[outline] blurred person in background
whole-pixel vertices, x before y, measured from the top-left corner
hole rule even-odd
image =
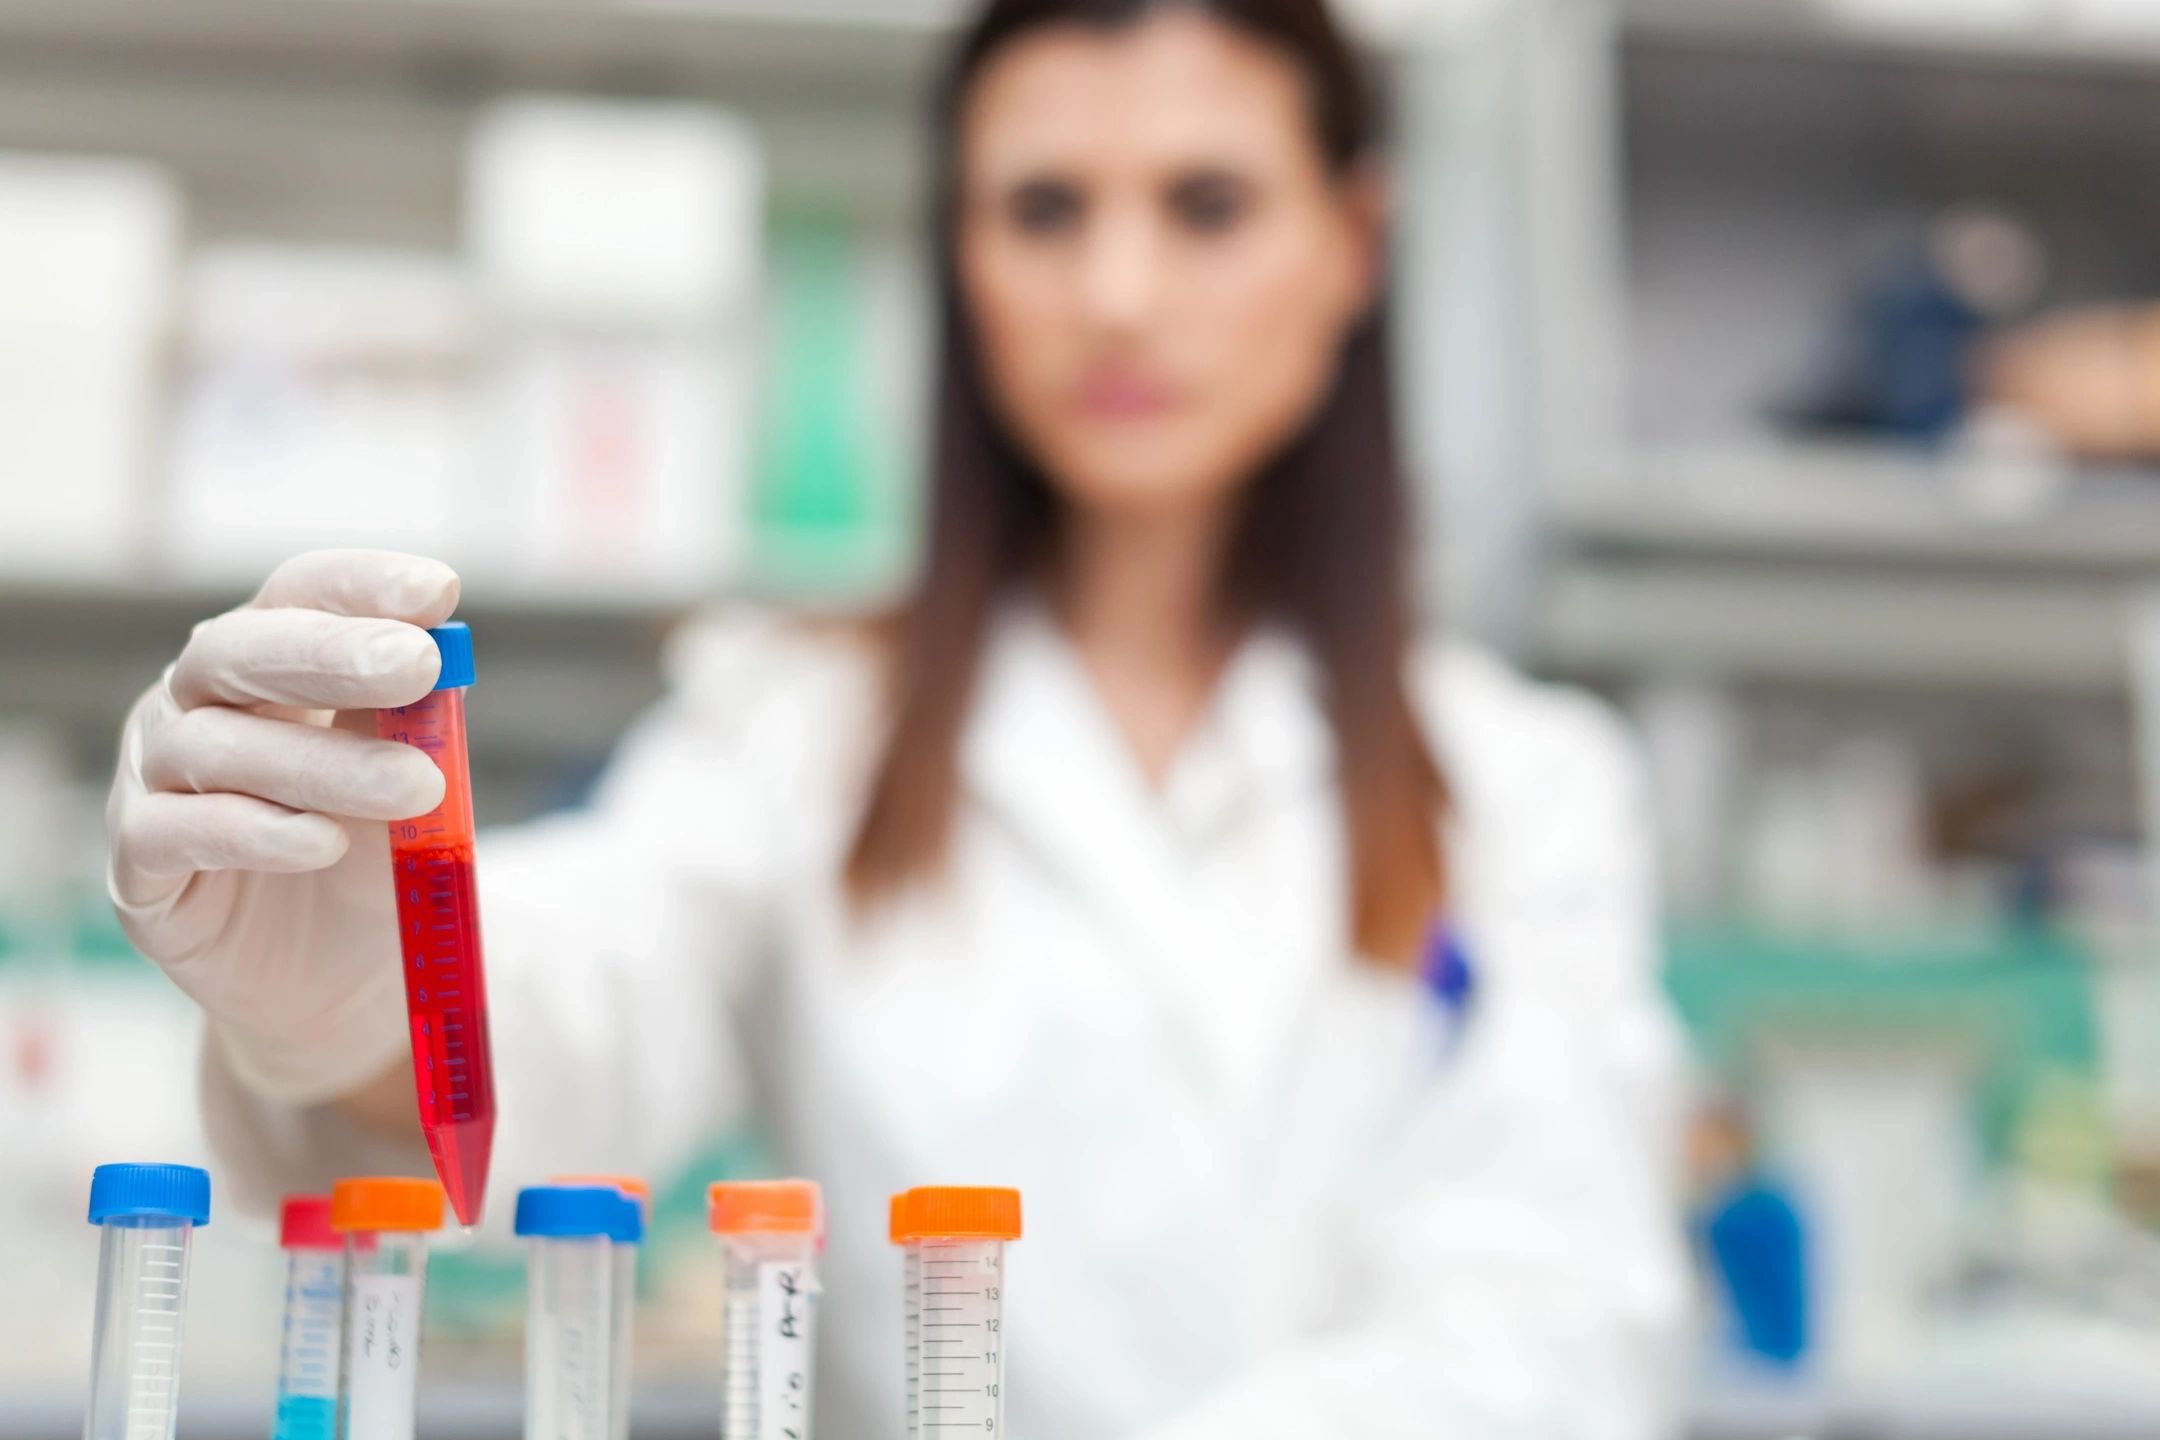
[[[1322,0],[994,0],[959,42],[940,111],[942,341],[926,567],[897,616],[861,627],[724,616],[685,628],[672,649],[672,695],[629,736],[589,809],[484,838],[479,860],[501,1104],[496,1191],[567,1168],[676,1173],[703,1142],[755,1118],[785,1169],[826,1182],[832,1222],[819,1408],[829,1435],[878,1434],[899,1405],[898,1267],[883,1238],[885,1195],[913,1183],[1012,1183],[1025,1193],[1029,1236],[1015,1262],[1013,1425],[1032,1440],[1243,1436],[1649,1437],[1666,1433],[1682,1284],[1671,1189],[1676,1043],[1657,996],[1645,803],[1619,726],[1591,701],[1535,686],[1466,647],[1416,642],[1405,572],[1409,500],[1390,411],[1383,196],[1373,102]],[[343,551],[293,559],[242,609],[206,622],[130,717],[111,803],[113,895],[132,938],[207,1012],[202,1105],[232,1182],[258,1202],[356,1170],[427,1170],[414,1119],[384,823],[432,808],[442,782],[422,753],[373,738],[371,709],[415,701],[437,674],[427,627],[452,614],[458,578],[423,558]]]

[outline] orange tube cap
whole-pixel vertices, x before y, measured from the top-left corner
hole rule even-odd
[[[897,1245],[924,1240],[1019,1240],[1022,1234],[1020,1193],[1014,1189],[994,1187],[918,1187],[892,1197],[889,1216],[890,1237]]]
[[[708,1223],[714,1234],[816,1234],[822,1231],[823,1210],[821,1188],[815,1181],[796,1180],[717,1182],[708,1189]]]
[[[433,1231],[442,1227],[447,1201],[442,1186],[433,1180],[404,1177],[368,1177],[337,1181],[332,1191],[330,1220],[333,1228],[343,1232]]]

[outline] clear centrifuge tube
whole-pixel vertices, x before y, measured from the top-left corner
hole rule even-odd
[[[327,1196],[288,1197],[281,1208],[280,1244],[287,1258],[282,1345],[273,1440],[335,1440],[346,1266],[344,1237],[331,1225],[331,1199]]]
[[[442,662],[435,690],[413,705],[377,711],[378,735],[422,749],[445,775],[445,797],[433,812],[389,825],[416,1094],[421,1126],[439,1178],[461,1225],[474,1226],[483,1207],[496,1115],[480,927],[473,872],[474,828],[463,694],[475,681],[471,632],[462,622],[452,622],[430,630]]]
[[[84,1432],[85,1440],[170,1440],[174,1433],[188,1258],[192,1229],[209,1222],[210,1182],[206,1172],[190,1166],[162,1164],[113,1164],[96,1167],[91,1186],[87,1219],[102,1229],[94,1328],[91,1393]]]
[[[413,1440],[428,1237],[443,1224],[446,1197],[434,1181],[405,1178],[367,1178],[338,1181],[332,1192],[332,1225],[345,1236],[348,1274],[343,1381],[338,1440]]]
[[[614,1187],[553,1185],[526,1188],[518,1194],[514,1230],[528,1241],[526,1364],[527,1386],[525,1440],[608,1440],[613,1407],[615,1351],[611,1336],[614,1236],[637,1222],[637,1203]]]
[[[906,1248],[908,1273],[917,1286],[908,1357],[919,1421],[910,1432],[995,1435],[1003,1429],[1004,1365],[1002,1301],[1005,1245],[1021,1237],[1020,1195],[1010,1188],[922,1187],[892,1197],[891,1239]]]
[[[889,1233],[893,1243],[903,1245],[904,1350],[905,1354],[905,1427],[908,1440],[917,1440],[919,1433],[919,1382],[921,1313],[919,1251],[917,1247],[905,1245],[901,1237],[905,1192],[889,1197]]]
[[[709,1227],[722,1243],[725,1257],[725,1376],[721,1434],[724,1440],[808,1440],[812,1432],[813,1365],[817,1312],[820,1297],[819,1258],[823,1244],[823,1208],[820,1187],[809,1180],[715,1183],[708,1192]]]
[[[633,1388],[637,1270],[644,1232],[650,1218],[650,1186],[637,1176],[614,1174],[574,1174],[551,1177],[552,1185],[599,1185],[615,1188],[637,1203],[636,1232],[616,1235],[612,1253],[613,1338],[615,1354],[610,1440],[627,1440],[629,1429],[629,1404]]]

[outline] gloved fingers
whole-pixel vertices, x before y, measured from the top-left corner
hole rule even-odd
[[[318,709],[379,708],[412,704],[431,690],[441,664],[435,644],[423,629],[394,619],[342,617],[319,610],[242,608],[199,624],[167,678],[167,689],[178,706],[277,704]]]
[[[310,552],[285,561],[271,574],[251,603],[251,608],[296,608],[317,610],[348,617],[392,619],[423,628],[442,624],[454,611],[461,589],[458,575],[439,561],[392,551],[349,549]]]
[[[237,869],[276,873],[298,873],[325,869],[346,853],[349,838],[343,826],[329,816],[297,811],[252,796],[226,793],[197,795],[169,793],[145,794],[128,804],[115,829],[113,879],[117,899],[128,905],[153,904],[173,892],[172,879],[203,871]]]
[[[233,793],[265,799],[293,810],[386,821],[424,814],[440,803],[444,787],[443,773],[423,752],[411,747],[335,729],[274,718],[224,706],[205,706],[174,716],[145,736],[141,760],[142,781],[152,792]]]

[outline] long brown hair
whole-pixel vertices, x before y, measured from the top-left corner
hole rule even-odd
[[[926,570],[891,634],[893,722],[846,867],[849,892],[860,905],[934,869],[945,853],[956,807],[959,746],[992,616],[1002,591],[1037,574],[1052,549],[1060,517],[1054,490],[992,410],[961,298],[955,269],[955,169],[962,110],[985,62],[1018,34],[1057,23],[1119,28],[1171,7],[1199,11],[1272,43],[1305,72],[1316,140],[1339,176],[1368,160],[1377,143],[1377,109],[1356,60],[1321,0],[991,0],[958,47],[941,91],[936,118],[940,179],[935,250],[942,307]],[[1351,940],[1364,955],[1412,964],[1443,895],[1444,871],[1438,828],[1447,793],[1406,691],[1404,667],[1412,637],[1405,572],[1409,503],[1392,414],[1387,314],[1383,298],[1347,337],[1332,393],[1307,426],[1248,486],[1221,581],[1220,601],[1234,619],[1285,623],[1318,660],[1334,739],[1349,861]]]

